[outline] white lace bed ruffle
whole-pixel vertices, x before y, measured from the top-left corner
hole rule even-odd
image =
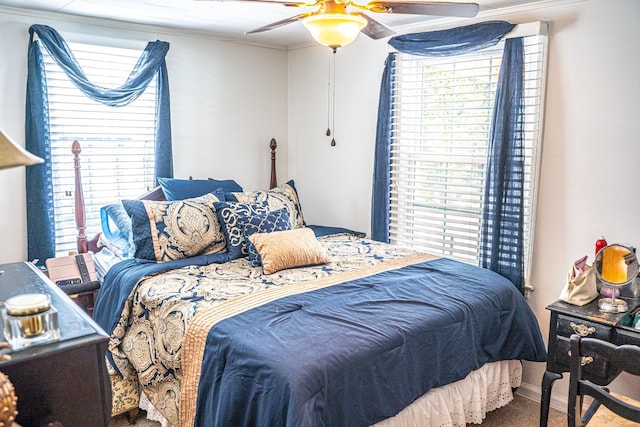
[[[467,423],[480,424],[488,412],[508,404],[513,398],[512,388],[520,386],[522,375],[522,367],[520,361],[513,360],[488,363],[482,367],[472,372],[463,380],[433,389],[428,392],[395,416],[376,424],[375,427],[410,427],[418,425],[433,427],[465,427]]]
[[[147,413],[146,419],[156,421],[161,424],[161,427],[172,427],[168,420],[154,407],[142,389],[140,392],[140,397],[139,408],[145,410]]]
[[[482,367],[472,372],[462,380],[431,390],[395,416],[375,424],[375,427],[412,427],[419,425],[434,427],[465,427],[467,423],[480,424],[489,412],[505,405],[513,400],[512,389],[520,386],[522,378],[522,366],[520,361],[513,360],[488,363]],[[140,403],[140,408],[147,412],[147,419],[158,421],[164,427],[171,427],[168,421],[153,406],[145,394],[141,392]]]

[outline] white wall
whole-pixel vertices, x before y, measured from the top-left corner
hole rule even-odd
[[[529,301],[540,322],[545,340],[548,333],[549,316],[545,307],[557,299],[572,261],[588,253],[593,261],[594,244],[599,234],[604,234],[610,242],[625,242],[640,246],[640,198],[636,189],[640,182],[640,124],[638,102],[640,95],[640,31],[640,3],[636,0],[591,0],[583,2],[563,1],[541,2],[527,10],[516,8],[484,19],[504,19],[514,22],[546,21],[550,23],[549,52],[546,109],[533,266],[533,279],[536,289]],[[352,44],[337,51],[337,147],[331,147],[325,133],[327,117],[327,48],[311,47],[292,51],[289,55],[289,170],[296,179],[305,215],[310,222],[325,222],[370,231],[370,201],[377,104],[381,74],[387,51],[386,40],[374,41],[361,36]],[[538,397],[544,363],[526,363],[522,391]],[[613,386],[640,396],[640,383],[620,378]],[[553,395],[556,406],[562,400],[566,401],[566,379],[556,383]]]
[[[328,79],[331,50],[325,47],[319,46],[290,51],[288,72],[289,78],[289,172],[296,180],[306,221],[310,223],[343,226],[370,233],[370,206],[372,175],[380,79],[386,55],[386,45],[382,41],[374,42],[360,35],[356,42],[338,50],[335,57],[336,64],[335,93],[335,116],[329,113]],[[335,117],[332,136],[326,137],[328,117]],[[336,146],[329,145],[332,138],[336,140]]]
[[[147,41],[161,39],[171,43],[167,59],[171,97],[174,175],[182,179],[191,175],[197,178],[234,178],[248,190],[268,187],[270,160],[269,140],[275,136],[281,149],[278,164],[282,174],[287,175],[287,129],[286,125],[287,91],[287,52],[220,41],[200,35],[179,33],[150,27],[116,24],[107,21],[41,13],[19,14],[0,8],[0,127],[18,143],[24,147],[24,119],[27,67],[28,29],[31,24],[47,24],[58,30],[67,40],[106,43],[143,49]],[[0,170],[0,263],[25,260],[27,255],[26,230],[25,168]]]

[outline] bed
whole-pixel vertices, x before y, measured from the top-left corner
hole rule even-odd
[[[521,378],[521,360],[544,362],[547,354],[536,319],[523,297],[509,281],[488,270],[433,255],[414,252],[367,239],[364,234],[342,228],[307,225],[293,180],[279,186],[275,180],[275,141],[271,141],[272,181],[268,190],[244,191],[234,180],[171,180],[143,200],[122,201],[132,228],[127,252],[116,246],[113,226],[103,226],[100,248],[78,242],[95,252],[97,266],[103,264],[102,282],[93,317],[111,336],[107,358],[113,393],[113,415],[143,407],[150,417],[168,426],[379,425],[462,425],[481,422],[487,412],[508,403]],[[195,197],[183,189],[205,186],[207,193]],[[78,166],[77,192],[83,193]],[[177,238],[178,229],[190,232]],[[210,231],[216,219],[218,230]]]

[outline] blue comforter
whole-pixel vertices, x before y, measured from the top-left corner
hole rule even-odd
[[[488,362],[512,359],[545,362],[546,352],[536,318],[519,292],[508,280],[490,271],[452,260],[442,259],[417,264],[314,291],[283,298],[219,322],[209,331],[198,394],[196,426],[367,426],[394,415],[432,388],[456,381]]]

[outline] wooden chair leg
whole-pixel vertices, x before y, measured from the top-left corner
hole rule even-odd
[[[130,425],[135,425],[137,420],[137,418],[139,415],[139,408],[134,408],[129,410],[126,414],[127,419]]]

